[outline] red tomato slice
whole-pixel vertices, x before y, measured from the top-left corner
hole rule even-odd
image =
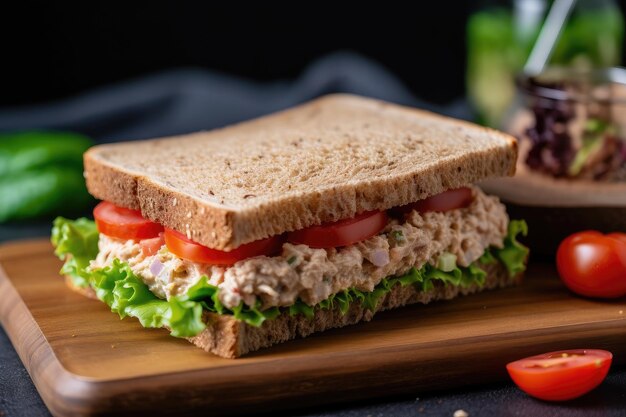
[[[111,237],[122,239],[131,239],[136,240],[153,238],[158,236],[163,230],[163,226],[144,218],[139,211],[125,208],[117,206],[109,202],[101,201],[95,208],[93,212],[96,224],[99,232]]]
[[[193,241],[189,239],[184,235],[176,231],[169,229],[165,229],[164,237],[166,245],[171,252],[180,257],[195,262],[226,266],[232,265],[238,261],[252,257],[264,255],[273,255],[280,251],[282,246],[283,238],[279,235],[242,245],[228,252],[209,248]]]
[[[387,225],[388,219],[386,212],[363,212],[353,218],[311,227],[289,233],[287,239],[289,242],[297,244],[304,244],[314,248],[325,248],[347,246],[369,238],[379,233]]]
[[[165,243],[163,236],[163,233],[160,233],[158,237],[149,239],[144,239],[139,242],[141,247],[142,252],[144,256],[150,256],[156,254]]]
[[[464,188],[453,189],[444,192],[413,203],[395,208],[391,211],[401,214],[406,214],[413,210],[420,212],[429,212],[434,211],[439,212],[443,212],[455,209],[464,208],[470,205],[473,199],[471,188],[463,187]]]
[[[595,231],[584,231],[572,235],[563,240],[558,249],[556,258],[558,271],[562,280],[571,291],[584,296],[604,298],[616,298],[626,295],[626,241],[610,235],[604,235]]]
[[[528,394],[537,398],[550,401],[562,401],[576,398],[590,391],[599,385],[605,378],[609,370],[612,360],[612,354],[606,350],[582,349],[552,352],[531,357],[512,362],[506,365],[509,374],[518,387]]]

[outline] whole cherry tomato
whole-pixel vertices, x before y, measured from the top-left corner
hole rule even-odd
[[[605,235],[595,231],[584,231],[572,235],[563,240],[558,249],[556,258],[558,271],[562,280],[569,289],[578,294],[585,296],[603,298],[616,298],[626,295],[626,235],[620,233]]]

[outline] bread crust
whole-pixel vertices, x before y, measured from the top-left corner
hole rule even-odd
[[[492,176],[513,175],[518,148],[514,138],[496,131],[423,111],[350,95],[330,95],[286,111],[222,129],[178,137],[122,144],[102,145],[91,148],[84,156],[85,173],[88,190],[96,197],[124,207],[141,210],[144,216],[187,235],[191,239],[212,248],[230,250],[248,242],[322,223],[351,217],[363,211],[382,210],[410,203],[449,189],[467,185]]]
[[[80,287],[75,285],[70,277],[71,276],[65,275],[65,282],[68,287],[72,290],[86,297],[91,299],[98,300],[98,299],[94,290],[92,287]]]

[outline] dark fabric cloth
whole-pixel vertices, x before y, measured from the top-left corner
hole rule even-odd
[[[352,53],[342,52],[321,58],[310,65],[299,78],[292,82],[282,81],[265,84],[256,83],[226,75],[197,69],[185,69],[158,74],[108,87],[57,103],[45,104],[27,108],[0,110],[0,131],[41,128],[79,131],[100,140],[107,141],[127,140],[172,135],[219,127],[283,109],[325,94],[338,92],[359,94],[398,103],[420,107],[466,119],[471,116],[466,107],[459,103],[444,107],[430,105],[414,97],[400,81],[379,64]]]
[[[354,54],[338,53],[314,62],[296,81],[259,84],[212,72],[189,69],[163,73],[111,86],[60,102],[19,109],[4,109],[0,111],[0,131],[42,128],[78,131],[88,134],[100,142],[137,139],[178,134],[217,127],[265,114],[297,104],[326,93],[339,92],[355,93],[428,109],[460,118],[470,118],[471,114],[462,100],[449,106],[439,107],[422,102],[408,92],[400,82],[380,65]],[[566,404],[548,404],[531,399],[508,383],[471,390],[461,389],[451,393],[440,393],[391,399],[376,402],[362,401],[340,406],[327,406],[319,410],[297,410],[286,415],[330,417],[385,416],[451,416],[457,409],[464,409],[471,416],[623,416],[626,408],[626,370],[614,371],[599,389],[587,397]],[[0,417],[36,417],[49,415],[4,331],[0,328]],[[51,223],[45,221],[0,226],[0,241],[48,235]],[[478,379],[467,384],[481,384]]]

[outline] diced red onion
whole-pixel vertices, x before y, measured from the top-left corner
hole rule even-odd
[[[154,276],[158,276],[159,274],[163,269],[165,265],[161,262],[159,260],[156,256],[150,266],[150,271]]]
[[[390,261],[389,254],[389,252],[383,249],[376,249],[371,252],[370,260],[375,266],[380,267],[387,265]]]

